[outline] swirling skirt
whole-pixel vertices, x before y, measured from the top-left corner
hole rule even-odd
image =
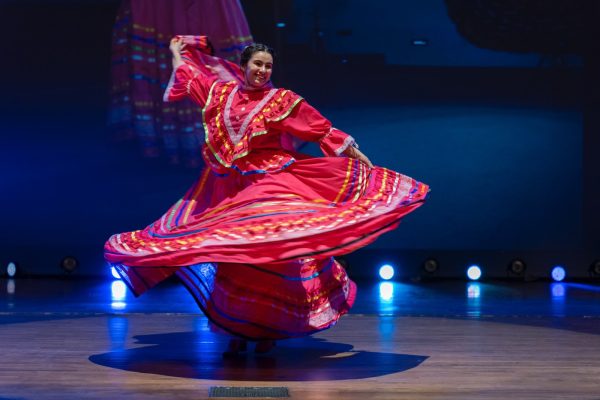
[[[371,243],[380,235],[395,228],[404,216],[423,204],[429,190],[428,186],[402,174],[381,167],[369,168],[358,160],[340,157],[300,159],[280,172],[244,174],[234,171],[224,176],[217,175],[207,168],[185,195],[158,220],[142,230],[113,235],[105,244],[105,257],[120,273],[137,296],[175,273],[186,286],[210,320],[225,331],[251,339],[280,338],[309,334],[333,325],[353,305],[356,289],[341,266],[331,257],[345,254]]]

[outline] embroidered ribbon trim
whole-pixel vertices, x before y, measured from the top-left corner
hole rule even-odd
[[[240,88],[236,86],[230,94],[225,105],[224,120],[227,131],[232,142],[237,145],[242,138],[248,126],[257,113],[266,105],[276,93],[278,89],[271,89],[268,93],[252,110],[245,118],[238,132],[236,132],[233,127],[231,121],[231,108],[235,95]]]
[[[275,122],[280,121],[287,117],[299,103],[303,100],[305,100],[301,97],[298,97],[294,102],[289,108],[289,109],[280,116],[271,120],[271,121]]]
[[[209,93],[208,98],[202,111],[202,118],[203,126],[205,133],[205,143],[218,162],[225,167],[230,167],[230,164],[227,164],[218,154],[213,147],[210,142],[210,138],[208,124],[206,118],[206,112],[212,100],[214,90],[216,85],[219,81],[215,81],[211,86]]]

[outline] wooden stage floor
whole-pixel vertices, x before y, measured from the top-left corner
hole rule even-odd
[[[2,346],[2,361],[0,365],[0,399],[206,399],[211,386],[283,386],[289,388],[290,398],[310,400],[343,399],[600,399],[600,287],[586,284],[508,284],[451,282],[430,284],[392,284],[392,292],[375,284],[360,284],[361,293],[354,311],[329,330],[307,338],[281,341],[272,353],[264,355],[249,354],[232,358],[222,358],[227,339],[210,331],[205,317],[195,312],[188,302],[192,300],[179,286],[167,285],[138,299],[128,296],[114,298],[114,286],[100,282],[30,281],[19,280],[12,283],[0,280],[3,301],[0,305],[0,342]]]

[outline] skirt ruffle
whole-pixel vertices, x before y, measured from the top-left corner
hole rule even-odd
[[[428,186],[401,174],[384,168],[370,168],[355,159],[335,157],[298,160],[287,168],[277,173],[244,175],[234,172],[225,176],[218,176],[207,169],[190,190],[157,221],[142,230],[113,235],[105,245],[105,257],[109,262],[142,267],[185,266],[209,262],[223,262],[249,264],[264,264],[304,258],[325,258],[348,253],[369,244],[382,234],[396,227],[402,217],[423,204],[429,190]]]
[[[351,308],[356,295],[356,287],[333,257],[351,252],[374,241],[380,235],[395,228],[404,216],[423,204],[429,191],[428,186],[402,174],[380,167],[370,168],[357,160],[343,157],[309,158],[296,157],[296,161],[279,172],[244,174],[234,171],[226,175],[218,175],[207,168],[186,194],[159,219],[144,229],[113,235],[105,244],[105,258],[116,268],[135,294],[139,295],[172,275],[177,276],[191,293],[205,314],[220,330],[252,340],[277,339],[311,334],[331,326]]]
[[[137,296],[170,275],[176,275],[191,294],[202,311],[211,323],[211,329],[217,332],[235,335],[250,340],[281,339],[309,335],[331,327],[353,306],[356,296],[356,285],[349,278],[343,267],[333,258],[320,259],[306,259],[263,265],[224,263],[205,263],[180,267],[131,267],[121,264],[112,264]]]

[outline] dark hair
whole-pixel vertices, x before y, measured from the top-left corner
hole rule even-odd
[[[268,52],[275,60],[275,54],[274,50],[270,47],[264,44],[258,43],[254,43],[244,48],[241,55],[240,62],[240,66],[244,67],[249,61],[254,54],[258,52]]]

